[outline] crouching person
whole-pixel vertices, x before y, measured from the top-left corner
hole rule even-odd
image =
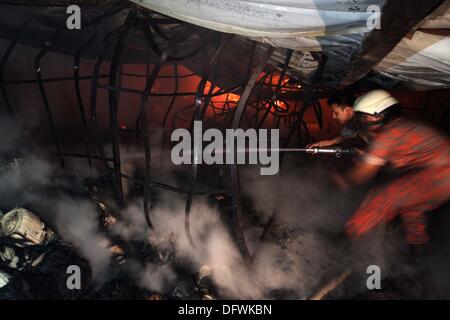
[[[375,90],[362,96],[355,102],[354,109],[359,121],[371,134],[369,149],[358,164],[344,174],[335,173],[333,177],[338,186],[345,190],[352,186],[361,184],[371,181],[383,166],[390,165],[403,173],[400,177],[382,186],[376,187],[370,191],[357,211],[348,221],[345,229],[348,236],[353,239],[360,237],[382,223],[388,222],[400,214],[403,223],[405,241],[415,249],[422,247],[428,240],[425,222],[424,213],[436,208],[447,201],[450,197],[450,142],[448,138],[428,126],[406,118],[402,115],[400,106],[397,100],[384,90]]]

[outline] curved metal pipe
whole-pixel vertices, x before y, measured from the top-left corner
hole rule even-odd
[[[207,81],[211,71],[215,68],[219,56],[226,43],[233,36],[227,35],[221,39],[220,43],[213,56],[198,86],[196,95],[195,100],[195,108],[191,126],[192,127],[194,121],[202,121],[202,112],[201,107],[202,103],[202,99]],[[198,167],[196,162],[194,159],[194,153],[192,149],[192,161],[191,178],[190,185],[185,208],[185,231],[188,239],[191,245],[194,246],[194,243],[191,235],[190,228],[190,221],[189,217],[193,198],[194,189],[197,177]],[[210,89],[211,91],[212,84]]]
[[[61,167],[64,169],[65,168],[65,164],[60,143],[53,120],[53,115],[49,103],[44,85],[42,81],[41,65],[41,61],[44,56],[48,53],[48,50],[51,45],[53,41],[62,30],[63,29],[58,29],[52,33],[50,42],[45,42],[41,50],[35,58],[34,63],[35,72],[37,80],[38,87],[42,98],[47,118],[49,122],[50,130],[57,152]]]
[[[236,240],[246,265],[250,267],[252,262],[251,260],[251,256],[245,237],[241,215],[241,206],[239,186],[239,176],[237,164],[237,151],[234,147],[234,162],[229,168],[231,179],[231,189],[232,197],[235,234]],[[234,114],[232,122],[232,128],[235,129],[239,127],[246,105],[248,99],[256,82],[257,78],[262,71],[267,62],[274,51],[274,47],[269,47],[253,72],[241,96]]]

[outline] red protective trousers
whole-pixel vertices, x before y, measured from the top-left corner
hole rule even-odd
[[[346,232],[349,237],[356,238],[366,233],[373,228],[382,223],[386,223],[398,215],[401,216],[404,228],[406,243],[418,245],[428,242],[428,236],[426,230],[424,213],[433,209],[446,202],[450,197],[450,166],[442,166],[440,167],[434,167],[409,173],[385,185],[377,187],[370,191],[357,211],[346,224]]]

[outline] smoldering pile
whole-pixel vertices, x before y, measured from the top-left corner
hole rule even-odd
[[[11,128],[9,137],[4,136],[1,146],[1,190],[0,205],[6,216],[18,208],[34,218],[44,231],[55,232],[54,240],[43,243],[31,243],[19,245],[2,236],[2,295],[7,298],[32,298],[158,299],[273,298],[278,297],[301,298],[300,292],[305,289],[305,279],[301,280],[303,273],[296,264],[290,266],[286,256],[290,236],[289,232],[273,236],[280,243],[268,246],[255,260],[253,269],[249,270],[244,264],[233,237],[229,219],[232,203],[228,194],[217,194],[204,197],[195,202],[191,216],[194,247],[187,240],[184,228],[184,196],[168,192],[159,192],[152,212],[153,230],[148,228],[145,222],[139,193],[125,208],[120,208],[115,204],[108,178],[88,170],[80,170],[76,172],[62,171],[40,152],[26,144],[26,138],[15,129]],[[264,215],[254,209],[251,198],[244,198],[244,220],[255,228],[248,234],[250,245],[254,246],[251,232],[260,233],[264,225]],[[73,265],[79,266],[81,270],[81,283],[79,291],[67,288],[68,267]],[[129,188],[140,188],[137,183]],[[292,282],[293,277],[300,282]]]
[[[273,181],[254,181],[244,173],[245,181],[242,195],[243,217],[249,249],[254,253],[251,267],[245,265],[233,234],[232,199],[228,193],[212,194],[196,198],[191,211],[191,230],[194,246],[189,242],[184,229],[185,195],[162,190],[156,191],[151,212],[153,229],[148,228],[143,214],[141,185],[130,183],[127,188],[130,196],[125,208],[117,206],[108,177],[86,168],[79,168],[75,171],[61,170],[35,148],[28,147],[23,136],[10,129],[11,135],[1,141],[0,208],[7,216],[18,207],[33,213],[38,228],[55,234],[50,242],[24,243],[23,239],[1,238],[2,254],[2,287],[0,291],[1,298],[48,299],[301,299],[311,296],[322,284],[340,273],[339,266],[348,262],[343,260],[345,248],[335,243],[335,238],[328,236],[340,229],[335,211],[343,208],[321,206],[322,200],[315,195],[322,194],[333,197],[325,183],[313,183],[317,173],[309,177],[300,171],[301,179],[292,175],[277,192],[273,187]],[[268,219],[274,208],[273,196],[282,196],[280,209],[284,214],[272,229],[267,232],[261,246],[261,238]],[[79,266],[81,276],[79,289],[74,290],[67,285],[71,275],[69,266]],[[330,222],[317,224],[317,220]],[[313,226],[320,225],[322,229]]]

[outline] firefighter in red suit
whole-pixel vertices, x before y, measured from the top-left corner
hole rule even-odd
[[[424,213],[438,207],[450,198],[450,143],[449,138],[428,126],[406,118],[401,113],[401,109],[397,100],[384,90],[374,90],[362,96],[355,102],[354,109],[359,121],[371,134],[369,148],[360,161],[345,174],[334,173],[333,177],[338,186],[345,190],[352,186],[362,184],[372,180],[381,168],[387,164],[403,172],[400,177],[389,183],[376,187],[370,191],[357,211],[348,221],[345,228],[346,234],[353,239],[360,237],[373,229],[382,223],[388,222],[399,214],[404,228],[405,241],[414,248],[421,247],[428,241]]]

